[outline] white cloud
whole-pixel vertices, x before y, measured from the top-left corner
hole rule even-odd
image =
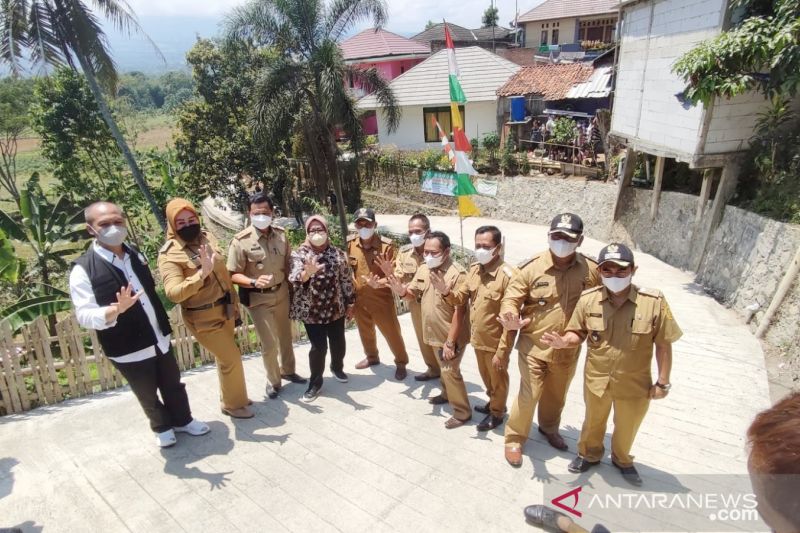
[[[471,28],[479,28],[483,12],[490,4],[490,0],[388,0],[390,15],[387,29],[399,33],[409,35],[423,30],[427,21],[440,22],[443,18],[455,24]],[[234,6],[244,3],[244,0],[127,0],[135,13],[140,17],[166,16],[221,17]],[[514,18],[515,0],[496,0],[495,4],[499,9],[499,25],[506,26]],[[519,6],[520,14],[526,11],[542,0],[521,0]]]

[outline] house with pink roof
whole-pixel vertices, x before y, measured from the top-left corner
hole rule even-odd
[[[388,81],[393,80],[430,56],[430,46],[401,36],[381,28],[369,28],[355,35],[340,43],[340,48],[347,63],[361,68],[375,68]],[[368,111],[365,116],[362,123],[365,133],[369,135],[377,134],[378,130],[377,119],[374,111]],[[356,80],[348,79],[346,82],[356,98],[360,98],[366,95],[366,91],[361,88]]]

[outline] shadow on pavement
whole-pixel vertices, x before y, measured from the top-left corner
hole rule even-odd
[[[11,470],[20,463],[17,459],[10,457],[5,457],[0,459],[0,499],[10,495],[13,490],[14,480],[14,474]]]
[[[177,436],[182,442],[177,446],[169,448],[162,448],[160,451],[165,460],[164,473],[183,479],[201,479],[208,482],[211,490],[223,488],[229,479],[228,475],[233,472],[204,472],[199,467],[190,465],[205,458],[216,455],[226,456],[234,447],[234,442],[230,437],[228,426],[218,420],[207,423],[212,430],[209,434],[199,437],[194,437],[183,435]]]

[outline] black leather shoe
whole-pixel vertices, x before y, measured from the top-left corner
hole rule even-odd
[[[633,465],[627,467],[623,467],[618,464],[612,460],[612,464],[619,470],[625,480],[632,485],[637,486],[641,486],[643,482],[636,469]]]
[[[275,387],[271,384],[268,383],[266,386],[266,395],[267,395],[269,399],[275,399],[278,397],[280,389]]]
[[[569,472],[574,473],[582,473],[588,471],[592,467],[598,465],[601,461],[591,462],[582,457],[583,456],[577,455],[568,466]]]
[[[293,374],[287,374],[281,375],[282,379],[287,380],[293,383],[300,384],[305,384],[307,381],[307,379],[302,377],[295,373],[291,373]]]
[[[430,380],[439,379],[439,376],[432,376],[426,372],[424,373],[415,375],[414,377],[415,381],[419,381],[422,382]]]
[[[435,405],[440,405],[448,403],[448,399],[442,395],[438,395],[428,399],[428,403]]]
[[[526,522],[530,524],[555,531],[561,531],[556,520],[560,517],[567,517],[564,514],[544,505],[530,505],[525,508],[524,511]]]
[[[495,417],[489,414],[478,424],[477,429],[479,431],[488,431],[493,429],[497,427],[502,424],[504,420],[503,417]]]
[[[490,411],[490,404],[491,403],[487,402],[484,404],[478,404],[474,406],[474,410],[480,413],[489,415]]]

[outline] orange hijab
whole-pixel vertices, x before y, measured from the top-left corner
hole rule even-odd
[[[174,239],[183,242],[183,241],[178,235],[175,226],[175,219],[180,212],[184,210],[189,210],[199,218],[197,211],[191,202],[182,198],[176,198],[167,203],[165,211],[168,223],[167,234],[167,239]]]

